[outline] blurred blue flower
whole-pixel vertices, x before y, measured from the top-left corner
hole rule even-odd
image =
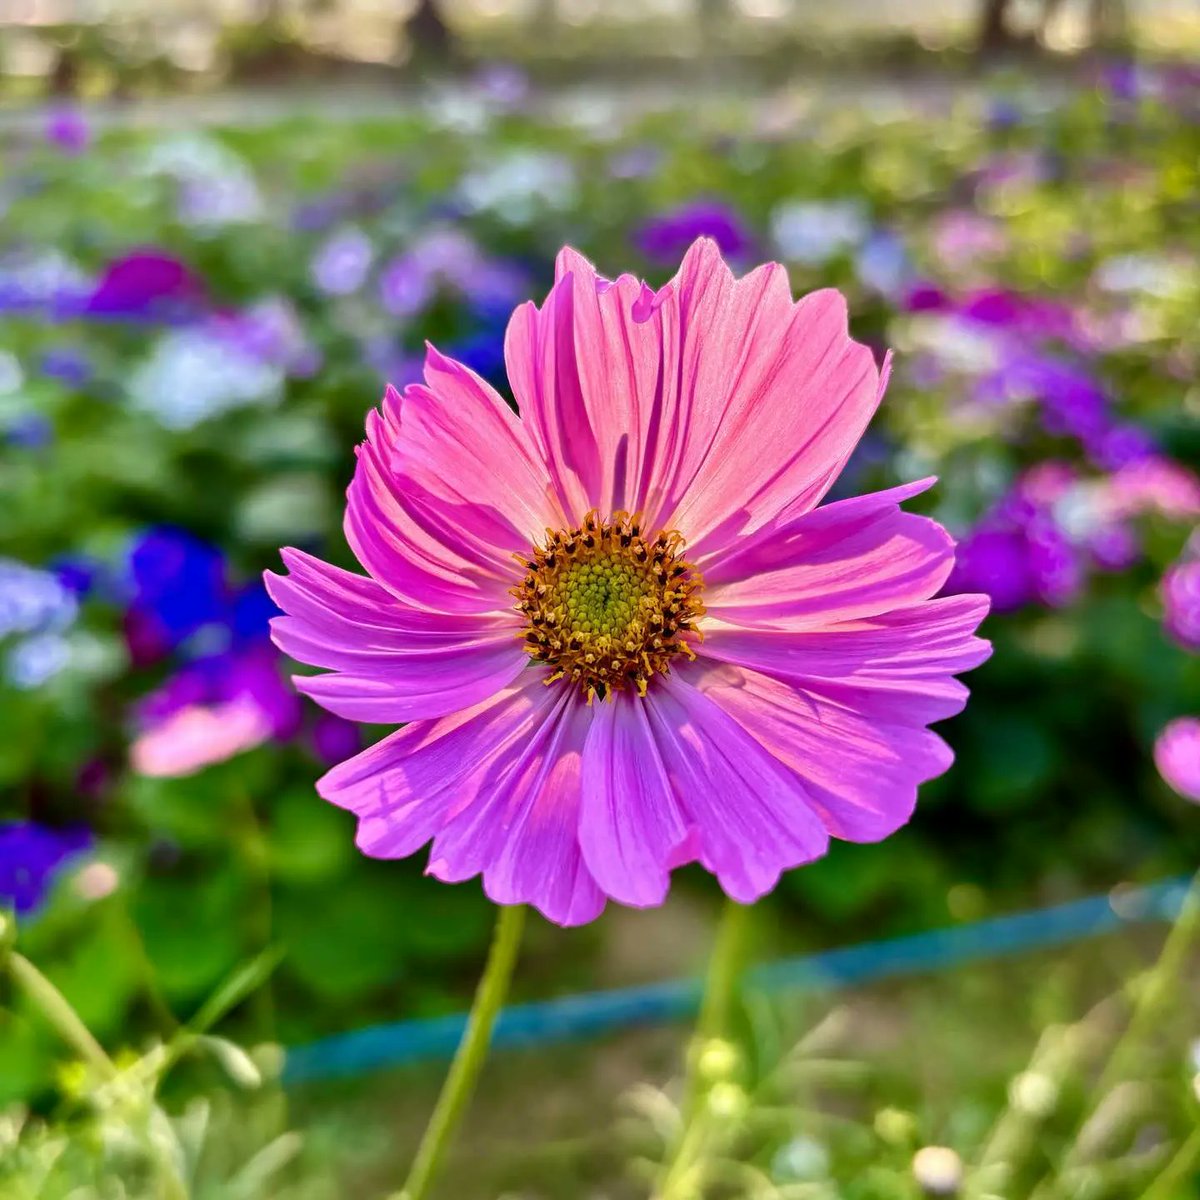
[[[49,565],[61,585],[74,596],[83,598],[90,594],[103,572],[103,564],[98,560],[82,554],[67,554],[53,559]]]
[[[446,353],[493,384],[503,386],[506,377],[504,354],[504,337],[502,329],[486,329],[451,344]]]
[[[160,525],[145,532],[132,545],[127,564],[127,581],[130,594],[130,609],[148,637],[160,643],[160,653],[175,648],[205,624],[219,621],[226,615],[228,600],[224,559],[218,549],[180,528]]]
[[[88,849],[92,840],[88,831],[81,828],[57,830],[28,821],[0,821],[0,904],[10,905],[18,914],[27,915],[40,908],[60,870],[73,859]]]
[[[871,234],[860,249],[855,262],[856,272],[862,284],[886,297],[899,300],[915,278],[915,272],[907,250],[902,240],[891,231],[880,229]]]
[[[236,642],[250,642],[264,640],[269,636],[269,621],[283,613],[269,597],[262,582],[255,581],[240,589],[233,599],[229,621],[231,631]]]

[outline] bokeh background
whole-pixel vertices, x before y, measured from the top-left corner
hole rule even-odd
[[[462,1008],[492,921],[476,882],[449,888],[423,878],[421,861],[375,864],[353,850],[353,819],[314,796],[316,775],[384,732],[352,726],[298,698],[266,633],[273,610],[259,580],[287,543],[353,567],[340,531],[341,507],[364,417],[384,387],[416,379],[426,338],[507,391],[501,341],[510,309],[547,288],[556,249],[570,242],[610,274],[631,269],[660,284],[696,235],[713,236],[733,263],[786,262],[796,292],[832,285],[847,292],[855,336],[897,356],[887,399],[835,495],[937,473],[941,484],[916,502],[962,538],[951,590],[991,593],[994,658],[971,677],[972,705],[942,730],[958,755],[951,774],[925,787],[913,824],[881,846],[836,846],[825,861],[786,877],[759,924],[763,956],[882,938],[1160,879],[1195,867],[1200,841],[1196,812],[1157,776],[1151,748],[1169,719],[1200,709],[1200,384],[1200,8],[1189,2],[779,0],[0,0],[0,897],[18,910],[21,940],[103,1041],[131,1045],[195,1011],[229,973],[267,947],[280,947],[278,969],[226,1023],[238,1038],[294,1044],[372,1023]],[[535,928],[518,989],[524,999],[687,974],[702,962],[716,898],[706,878],[684,871],[663,911],[611,914],[582,932]],[[54,1040],[18,1002],[0,1013],[0,1103],[46,1104],[63,1086]],[[606,1051],[599,1097],[655,1062],[663,1047],[634,1041]],[[521,1067],[547,1104],[571,1107],[534,1058]],[[312,1103],[343,1116],[371,1106],[353,1087]]]

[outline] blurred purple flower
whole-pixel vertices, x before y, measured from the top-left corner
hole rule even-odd
[[[1160,585],[1164,612],[1163,620],[1166,631],[1179,645],[1193,652],[1200,652],[1200,560],[1179,563],[1168,569]]]
[[[263,363],[281,367],[290,375],[297,378],[310,378],[321,368],[322,354],[307,336],[295,307],[288,298],[281,296],[268,296],[241,310],[218,314],[213,320],[212,331],[242,353]]]
[[[1087,548],[1097,566],[1106,571],[1118,572],[1126,570],[1141,558],[1141,545],[1136,533],[1127,525],[1120,523],[1110,523],[1099,526],[1086,537]]]
[[[515,64],[503,62],[497,62],[484,65],[476,75],[473,82],[476,90],[494,107],[510,110],[520,107],[528,97],[531,89],[528,74]]]
[[[1085,435],[1084,446],[1089,458],[1096,466],[1108,470],[1113,470],[1154,457],[1157,451],[1157,446],[1152,436],[1145,430],[1137,426],[1125,424],[1115,424],[1110,427],[1089,435]]]
[[[0,904],[11,906],[18,914],[27,915],[39,908],[47,896],[58,873],[73,859],[87,850],[92,840],[88,831],[82,828],[57,830],[28,821],[5,821],[0,824]]]
[[[1160,775],[1171,788],[1184,798],[1200,804],[1200,719],[1193,717],[1181,717],[1170,722],[1161,732],[1156,740],[1154,748],[1154,760]]]
[[[946,585],[946,594],[982,592],[991,597],[993,612],[997,614],[1014,611],[1036,600],[1038,596],[1029,557],[1027,541],[1022,531],[1015,529],[981,529],[959,541],[954,569]]]
[[[47,141],[65,153],[71,155],[81,154],[89,146],[92,136],[92,130],[82,110],[75,105],[59,104],[50,109],[47,115],[44,132]]]
[[[391,315],[408,318],[421,311],[439,291],[449,290],[467,299],[478,312],[502,312],[506,318],[514,303],[524,294],[527,283],[525,273],[514,264],[487,256],[470,236],[456,229],[435,229],[426,233],[388,263],[380,274],[379,287],[381,304]]]
[[[976,528],[958,543],[955,565],[945,589],[946,595],[981,591],[990,595],[994,612],[1011,612],[1034,602],[1058,608],[1076,599],[1083,582],[1084,563],[1082,552],[1056,518],[1053,507],[1075,480],[1073,471],[1064,464],[1048,462],[1022,476]]]
[[[328,765],[334,765],[358,753],[362,748],[362,738],[359,725],[330,713],[323,712],[314,720],[310,733],[312,747],[318,759]]]
[[[328,295],[337,296],[349,295],[361,288],[367,277],[374,255],[372,243],[365,233],[353,225],[334,231],[319,247],[311,262],[311,275],[316,286]]]
[[[92,377],[92,364],[84,351],[74,347],[52,347],[42,353],[38,365],[40,372],[46,377],[56,379],[72,387],[79,388],[85,385]]]
[[[411,317],[421,311],[429,302],[433,293],[433,282],[428,272],[408,254],[401,254],[390,260],[381,271],[379,279],[379,292],[381,305],[392,316],[406,318]]]
[[[261,580],[255,580],[242,587],[233,598],[229,618],[229,626],[235,640],[241,644],[267,640],[270,632],[269,621],[283,614],[270,598]]]
[[[147,249],[134,251],[109,264],[85,303],[85,310],[94,314],[166,317],[190,313],[199,309],[204,295],[203,284],[185,263],[164,251]]]
[[[102,564],[97,560],[82,554],[66,554],[56,558],[49,564],[61,586],[76,597],[82,598],[90,594],[102,572]]]
[[[610,176],[615,179],[626,180],[641,179],[653,175],[661,165],[664,155],[661,148],[651,143],[643,143],[618,151],[609,159],[608,168]]]
[[[697,238],[708,237],[714,240],[725,257],[734,259],[745,258],[753,248],[754,243],[740,216],[730,205],[714,200],[700,200],[678,207],[644,223],[634,234],[634,242],[646,258],[661,265],[675,264]]]
[[[13,417],[5,426],[3,430],[4,441],[17,448],[31,450],[41,449],[51,444],[54,438],[54,426],[51,420],[42,413],[26,412]]]

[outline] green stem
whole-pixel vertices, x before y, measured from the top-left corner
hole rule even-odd
[[[1200,1126],[1198,1126],[1183,1144],[1172,1159],[1142,1195],[1141,1200],[1172,1200],[1182,1194],[1178,1189],[1187,1179],[1194,1178],[1193,1168],[1200,1160]]]
[[[8,967],[14,979],[27,993],[56,1032],[106,1081],[117,1077],[117,1068],[59,990],[32,962],[13,950],[8,956]]]
[[[697,1025],[697,1034],[702,1038],[709,1039],[729,1036],[731,1030],[745,954],[745,935],[750,921],[751,907],[727,899],[719,923],[712,956],[709,965]]]
[[[10,950],[7,956],[7,966],[13,978],[32,1000],[46,1020],[66,1043],[107,1083],[117,1079],[120,1073],[117,1067],[59,990],[33,963],[20,953]],[[164,1194],[169,1200],[187,1200],[189,1191],[167,1149],[153,1142],[153,1152]]]
[[[1143,980],[1135,998],[1129,1022],[1106,1064],[1095,1091],[1101,1101],[1113,1086],[1124,1079],[1129,1063],[1161,1015],[1165,1004],[1178,993],[1179,980],[1200,930],[1200,871],[1194,877],[1185,895],[1178,915],[1168,934],[1158,959]]]
[[[701,1077],[700,1068],[705,1048],[716,1039],[728,1039],[731,1035],[745,956],[746,933],[750,922],[751,907],[726,900],[719,922],[705,981],[695,1032],[690,1045],[681,1103],[681,1133],[657,1194],[665,1200],[690,1193],[690,1182],[694,1174],[694,1164],[707,1139],[708,1125],[703,1113],[704,1081]]]
[[[1123,1081],[1142,1044],[1162,1015],[1165,1006],[1178,992],[1179,981],[1200,932],[1200,872],[1196,873],[1184,897],[1179,913],[1171,927],[1158,958],[1150,969],[1140,978],[1129,1020],[1107,1061],[1092,1094],[1100,1104],[1115,1085]],[[1078,1164],[1080,1152],[1079,1134],[1095,1107],[1089,1106],[1070,1146],[1056,1171],[1035,1189],[1030,1200],[1045,1200],[1057,1191],[1064,1174]]]
[[[394,1200],[425,1200],[459,1121],[469,1101],[485,1059],[495,1021],[509,988],[525,922],[526,910],[520,906],[503,906],[499,910],[486,967],[477,989],[465,1031],[404,1185]]]

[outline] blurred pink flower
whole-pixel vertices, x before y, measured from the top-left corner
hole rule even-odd
[[[178,776],[187,775],[261,744],[271,737],[270,717],[251,696],[244,695],[232,700],[212,706],[192,705],[177,710],[162,722],[140,735],[131,746],[130,762],[135,772],[148,776]]]
[[[1164,627],[1172,638],[1180,645],[1192,651],[1200,651],[1200,560],[1177,563],[1168,570],[1162,579],[1161,592],[1164,609]]]
[[[1170,722],[1160,733],[1154,746],[1154,758],[1157,769],[1166,783],[1182,797],[1200,804],[1200,718],[1190,717],[1180,717]]]
[[[297,732],[301,717],[299,700],[280,674],[277,656],[268,644],[189,663],[139,704],[138,716],[141,730],[131,746],[130,761],[135,772],[152,776],[188,775],[273,739],[286,739]]]

